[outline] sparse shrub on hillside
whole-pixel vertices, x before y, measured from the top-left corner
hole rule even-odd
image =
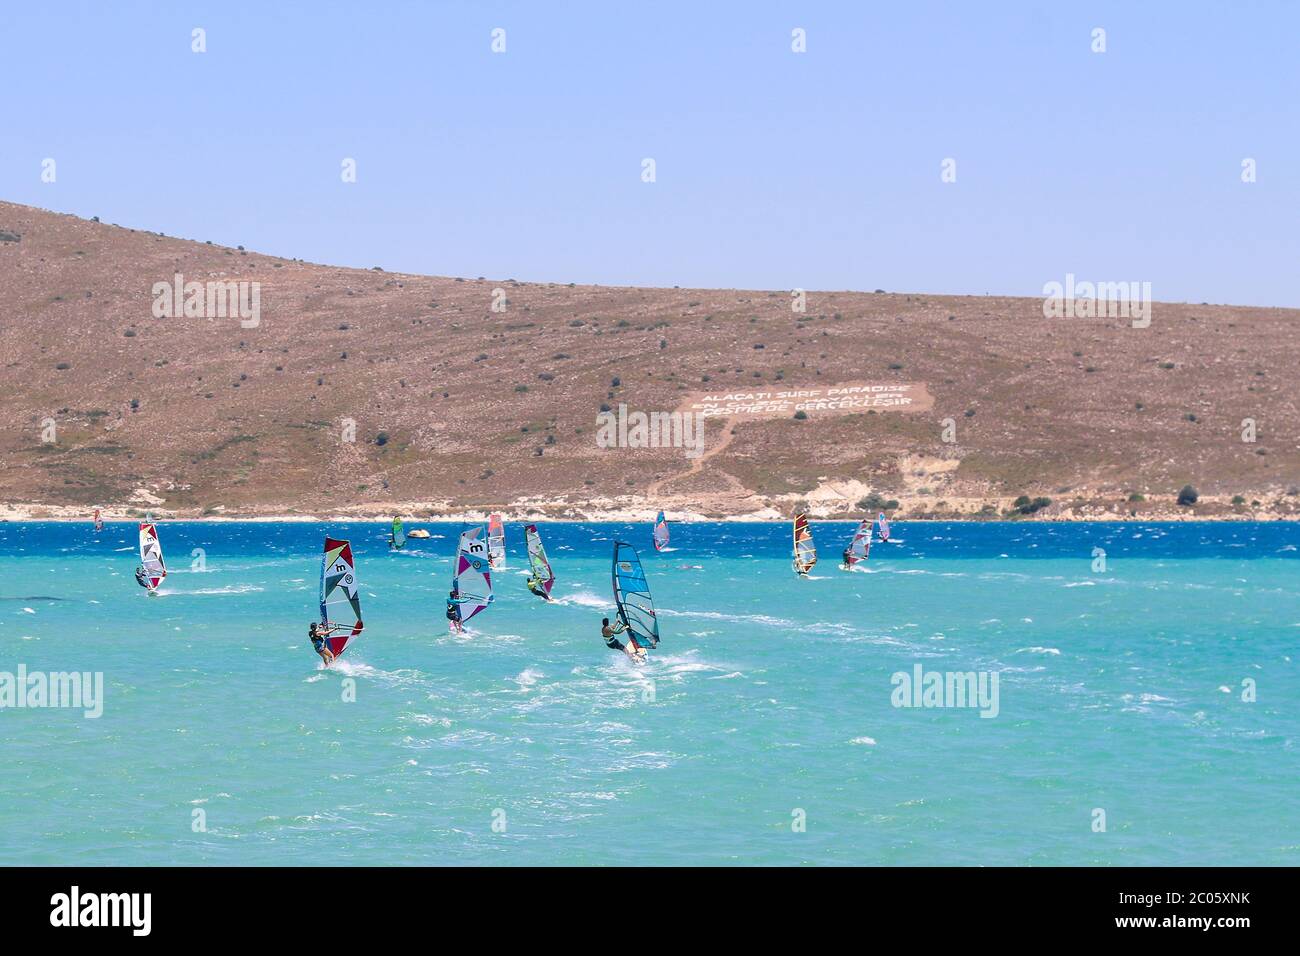
[[[1246,499],[1240,495],[1234,495],[1231,502],[1235,506],[1243,505],[1246,503]]]
[[[616,376],[611,379],[611,387],[616,388],[621,387],[621,377]]]
[[[389,440],[388,434],[384,431],[380,431],[375,438],[375,444],[380,447],[385,446]]]
[[[129,338],[136,337],[136,332],[132,329],[128,329],[123,332],[125,338],[126,337]]]
[[[61,362],[56,364],[55,368],[60,371],[67,370],[71,368],[70,364],[66,362]]]
[[[881,494],[874,492],[855,503],[859,511],[877,511],[898,509],[899,505],[899,501],[892,499],[885,499]]]
[[[889,369],[894,370],[901,370],[905,367],[899,363],[889,363]]]
[[[554,380],[554,374],[547,372],[542,372],[537,375],[539,380],[548,382]]]
[[[793,416],[795,420],[806,420],[808,416],[805,410],[800,409],[795,412]]]
[[[611,411],[611,407],[608,403],[602,402],[600,406],[600,411],[603,413]]]
[[[1129,494],[1127,500],[1131,503],[1138,503],[1146,501],[1145,496],[1135,491]]]
[[[586,324],[583,320],[577,319],[573,319],[568,323],[569,327],[574,328],[582,327]]]
[[[1051,499],[1044,497],[1038,497],[1031,499],[1026,495],[1020,495],[1013,503],[1013,511],[1023,515],[1031,515],[1051,504]]]
[[[1198,493],[1192,485],[1188,484],[1183,487],[1178,493],[1177,502],[1180,506],[1190,506],[1195,505],[1199,497]]]
[[[515,393],[524,393],[528,391],[528,386],[523,384],[515,386]]]

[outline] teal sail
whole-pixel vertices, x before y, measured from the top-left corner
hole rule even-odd
[[[616,541],[614,545],[612,575],[614,596],[619,619],[642,646],[655,647],[659,642],[659,627],[648,583],[635,548],[630,544]]]

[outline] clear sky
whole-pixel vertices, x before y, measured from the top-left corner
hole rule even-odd
[[[1048,280],[1150,281],[1156,300],[1300,306],[1300,2],[646,2],[354,2],[5,3],[0,28],[0,198],[165,233],[318,262],[421,273],[581,283],[1038,295]],[[207,53],[191,53],[192,28],[206,29]],[[791,30],[806,29],[807,53],[791,52]],[[343,158],[357,160],[357,182],[341,182]],[[657,182],[642,183],[642,159],[655,159]],[[1242,183],[1243,159],[1257,161],[1257,182]],[[941,182],[941,163],[956,159],[956,183]],[[1091,52],[1095,27],[1106,29],[1106,53]],[[506,52],[493,54],[491,30],[505,29]],[[40,181],[44,158],[56,160],[56,182]]]

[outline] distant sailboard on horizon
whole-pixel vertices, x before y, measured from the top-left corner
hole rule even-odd
[[[494,570],[504,570],[506,565],[504,526],[500,514],[490,514],[489,519],[487,540],[489,565]]]
[[[668,547],[670,535],[667,521],[664,512],[660,510],[655,521],[653,529],[653,539],[655,550],[659,552],[663,551]]]
[[[806,576],[818,560],[806,512],[800,512],[793,518],[793,568],[801,576]]]

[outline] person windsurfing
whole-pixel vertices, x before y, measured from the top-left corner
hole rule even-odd
[[[552,600],[550,596],[545,589],[542,580],[535,574],[531,574],[526,581],[526,586],[531,593],[542,598],[548,602]]]
[[[458,591],[454,588],[449,593],[449,597],[447,601],[446,616],[449,622],[449,627],[453,633],[462,633],[463,629],[461,621],[461,617],[459,597]]]
[[[145,570],[142,566],[138,566],[135,570],[135,577],[139,585],[147,589],[151,588],[151,583]]]
[[[607,617],[602,619],[602,626],[601,635],[609,649],[626,652],[626,646],[618,640],[616,635],[626,631],[626,626],[621,621],[611,626],[610,621]],[[635,638],[629,637],[630,642],[635,643]]]
[[[844,549],[842,556],[842,568],[845,570],[851,570],[853,565],[852,547],[850,546]]]
[[[335,661],[335,656],[325,641],[338,626],[312,620],[309,624],[309,637],[314,649],[321,657],[327,668]]]

